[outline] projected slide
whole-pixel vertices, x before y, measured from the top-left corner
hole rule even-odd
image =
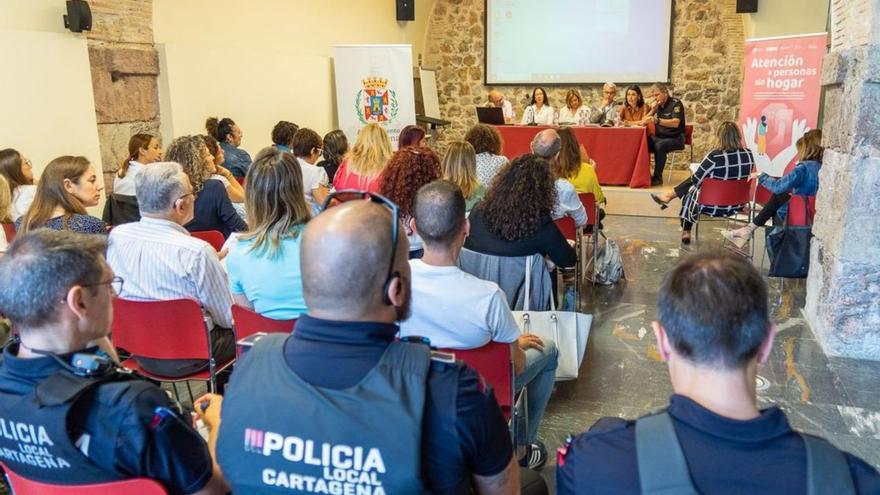
[[[486,0],[486,83],[492,84],[537,83],[560,84],[565,83],[642,82],[663,81],[668,80],[672,0]]]

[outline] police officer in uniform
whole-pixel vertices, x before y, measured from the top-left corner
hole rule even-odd
[[[264,336],[240,361],[230,379],[225,397],[208,395],[209,411],[223,403],[217,453],[225,476],[236,493],[471,493],[518,493],[519,474],[505,422],[493,394],[474,371],[447,356],[439,358],[422,342],[395,341],[397,322],[409,316],[410,270],[407,260],[408,242],[393,206],[380,196],[369,194],[369,201],[353,200],[327,210],[310,221],[303,234],[301,262],[308,313],[299,318],[293,334]]]
[[[776,406],[761,410],[757,409],[755,385],[758,364],[768,361],[773,345],[774,330],[768,314],[767,288],[763,279],[749,261],[733,254],[704,252],[685,259],[668,274],[661,287],[658,302],[658,319],[653,325],[660,355],[667,362],[674,393],[665,411],[632,422],[617,418],[601,418],[588,432],[575,438],[560,450],[557,472],[557,493],[561,495],[610,494],[620,495],[687,494],[789,494],[832,495],[880,493],[880,474],[860,458],[842,452],[821,438],[797,433],[790,426],[784,412]]]
[[[662,177],[669,151],[684,150],[685,128],[685,115],[683,103],[678,99],[670,96],[667,85],[662,83],[655,83],[652,88],[653,96],[653,101],[649,116],[653,118],[655,126],[655,132],[653,136],[649,136],[648,140],[649,150],[655,154],[655,166],[651,182],[652,186],[662,184]]]
[[[25,478],[52,484],[89,484],[139,477],[155,478],[172,494],[225,494],[228,487],[215,469],[207,444],[192,427],[189,418],[182,418],[164,391],[119,369],[113,360],[90,343],[108,336],[112,318],[112,297],[123,281],[114,275],[103,257],[107,246],[104,237],[40,229],[17,238],[0,262],[0,311],[11,319],[21,338],[5,347],[0,365],[0,459],[8,469]]]

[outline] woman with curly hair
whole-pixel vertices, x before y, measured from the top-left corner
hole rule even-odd
[[[555,182],[546,160],[531,153],[515,159],[500,170],[482,202],[475,206],[469,217],[470,231],[464,247],[473,251],[496,256],[524,256],[539,254],[549,257],[552,262],[561,267],[573,267],[577,261],[577,253],[558,230],[551,216],[556,202],[556,191]]]
[[[200,135],[178,137],[169,146],[165,154],[165,160],[179,163],[190,180],[195,198],[194,219],[184,227],[191,232],[217,230],[227,239],[232,232],[239,232],[247,230],[247,225],[233,207],[223,183],[210,177],[216,170],[214,159]]]
[[[271,134],[271,138],[273,142],[273,146],[281,151],[290,153],[292,149],[293,137],[299,129],[298,125],[294,123],[286,121],[279,121],[273,128]]]
[[[480,183],[485,187],[489,187],[494,177],[497,173],[509,160],[501,154],[502,142],[499,131],[493,126],[485,124],[478,124],[469,129],[465,136],[465,140],[472,145],[476,154],[476,165],[477,177]]]
[[[410,245],[410,258],[420,258],[423,252],[422,241],[412,228],[413,205],[416,194],[421,187],[441,177],[441,171],[440,160],[432,150],[425,148],[408,147],[395,153],[388,163],[380,189],[380,193],[398,205],[400,215],[406,230]]]
[[[386,131],[379,124],[368,124],[359,131],[356,142],[337,170],[333,183],[335,190],[356,189],[371,192],[378,192],[386,165],[392,154],[391,143]]]

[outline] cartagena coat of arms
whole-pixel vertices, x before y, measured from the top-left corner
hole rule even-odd
[[[388,86],[388,80],[380,77],[371,77],[363,80],[363,89],[358,91],[355,102],[355,108],[360,122],[364,124],[375,123],[384,123],[389,122],[395,119],[399,110],[399,106],[395,91]]]

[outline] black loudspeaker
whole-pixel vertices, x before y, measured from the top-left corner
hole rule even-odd
[[[736,7],[736,13],[754,13],[758,11],[758,0],[737,0]]]
[[[67,14],[63,16],[64,26],[71,31],[78,33],[84,31],[90,31],[92,27],[92,14],[88,3],[84,0],[67,0]]]
[[[415,21],[415,0],[396,0],[396,15],[397,21]]]

